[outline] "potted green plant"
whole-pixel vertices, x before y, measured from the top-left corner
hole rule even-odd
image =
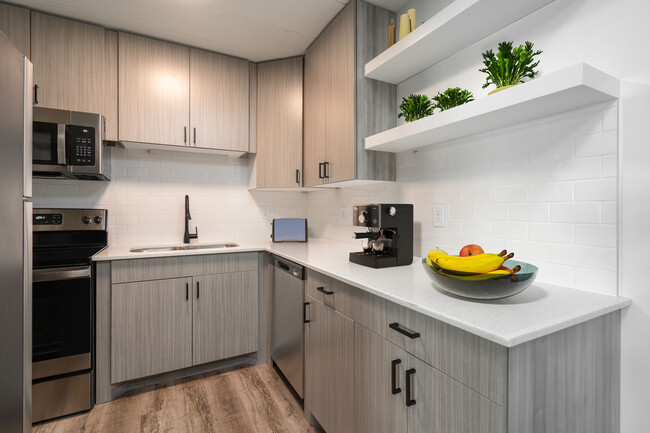
[[[513,42],[502,42],[498,44],[498,51],[496,56],[491,49],[482,54],[485,67],[479,71],[487,74],[486,83],[481,87],[485,88],[491,84],[495,84],[498,88],[489,93],[491,94],[496,92],[523,82],[523,78],[533,78],[539,73],[535,69],[538,65],[540,60],[534,61],[535,56],[540,55],[542,51],[533,51],[533,43],[526,41],[524,45],[513,48]]]
[[[431,99],[435,102],[433,108],[437,108],[442,111],[461,105],[465,104],[474,100],[473,94],[468,90],[458,87],[454,88],[449,88],[443,92],[439,93]]]
[[[403,97],[400,106],[400,112],[397,118],[404,117],[406,122],[410,122],[429,116],[433,114],[433,105],[429,98],[425,95],[418,95],[412,94],[407,97]]]

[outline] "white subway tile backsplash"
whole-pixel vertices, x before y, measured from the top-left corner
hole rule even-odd
[[[616,261],[617,257],[615,248],[594,247],[574,245],[559,245],[551,244],[552,261],[555,263],[568,264],[576,266],[615,271],[617,265]]]
[[[528,200],[528,185],[506,185],[504,186],[495,186],[492,191],[493,203],[526,203]]]
[[[574,190],[574,182],[548,182],[546,183],[541,183],[529,185],[529,202],[567,202],[573,200]]]
[[[606,202],[601,204],[601,223],[606,224],[617,224],[617,202]]]
[[[617,274],[615,270],[596,269],[581,267],[574,267],[575,277],[575,287],[584,290],[616,296],[617,294]]]
[[[551,222],[585,223],[596,223],[600,222],[600,203],[574,203],[555,203],[551,204],[550,215]]]
[[[615,248],[617,245],[617,234],[616,225],[596,224],[576,224],[574,227],[574,242],[579,245],[605,247]]]
[[[567,243],[569,244],[573,242],[573,224],[547,223],[529,223],[529,236],[530,240],[544,242],[564,244]]]
[[[528,204],[511,204],[509,209],[510,213],[510,220],[513,221],[540,222],[544,222],[549,220],[549,205],[540,203],[530,203]]]
[[[528,223],[507,221],[494,221],[492,224],[493,237],[497,238],[519,240],[529,240],[529,227]]]
[[[508,252],[515,252],[515,259],[526,261],[551,261],[551,243],[514,240],[509,242]]]
[[[611,131],[579,137],[575,139],[575,155],[579,158],[584,157],[615,154],[617,151],[617,144],[618,142],[617,131]]]
[[[537,163],[535,164],[530,164],[526,166],[516,167],[511,168],[511,183],[522,183],[526,182],[529,183],[550,182],[550,163]]]
[[[602,132],[602,115],[601,111],[596,111],[569,117],[561,119],[551,122],[551,139],[556,140],[585,135]]]
[[[617,154],[609,155],[603,156],[602,164],[602,168],[603,172],[602,173],[603,177],[617,177],[618,171],[618,163],[617,156]]]
[[[598,178],[600,177],[602,172],[601,168],[603,159],[596,157],[591,158],[583,158],[570,160],[556,161],[551,164],[551,179],[555,181],[574,180]]]
[[[575,184],[575,201],[612,201],[617,199],[617,182],[616,178],[608,178],[606,179],[602,179],[582,181],[577,181]]]
[[[602,127],[603,131],[610,131],[618,129],[618,108],[611,108],[603,111],[602,118]]]

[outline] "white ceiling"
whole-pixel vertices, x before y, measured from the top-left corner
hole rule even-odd
[[[111,29],[127,31],[240,57],[256,62],[304,54],[305,50],[349,0],[7,0],[14,4],[49,13],[100,25]],[[403,3],[405,0],[373,0],[374,3]]]

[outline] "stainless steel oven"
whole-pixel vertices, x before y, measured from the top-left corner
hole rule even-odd
[[[105,141],[105,120],[102,115],[38,107],[34,107],[32,147],[32,157],[33,173],[35,177],[55,177],[72,178],[86,180],[110,180],[110,148]]]
[[[95,285],[91,257],[107,245],[106,210],[54,209],[33,209],[33,259],[32,370],[32,405],[33,423],[90,409],[94,401],[94,373]]]

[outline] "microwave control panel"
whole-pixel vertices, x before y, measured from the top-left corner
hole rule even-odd
[[[91,127],[77,126],[69,125],[66,127],[67,131],[67,142],[68,146],[67,151],[67,159],[69,165],[82,166],[91,166],[95,165],[95,128]]]

